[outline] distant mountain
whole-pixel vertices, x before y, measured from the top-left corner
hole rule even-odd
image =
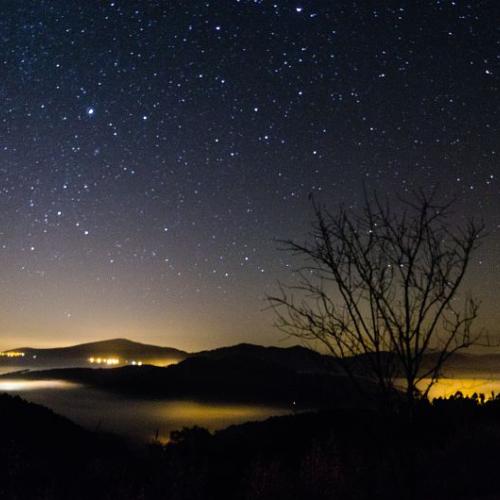
[[[199,352],[192,354],[192,357],[202,357],[214,360],[223,360],[230,359],[236,356],[250,360],[255,360],[270,363],[293,370],[297,372],[311,373],[315,372],[324,373],[340,373],[338,365],[331,356],[321,354],[310,349],[300,346],[296,346],[284,348],[280,347],[267,347],[251,344],[243,343],[237,345]]]
[[[168,347],[163,347],[135,342],[125,339],[112,339],[103,341],[80,344],[68,347],[42,349],[27,347],[10,350],[4,353],[23,353],[18,357],[0,357],[0,366],[9,366],[33,368],[98,367],[121,366],[139,362],[159,366],[164,366],[182,361],[190,357],[212,359],[213,361],[231,359],[235,356],[250,361],[271,363],[281,367],[300,372],[338,373],[339,369],[333,358],[301,346],[286,347],[267,347],[245,343],[231,346],[191,353]]]
[[[101,366],[125,365],[134,362],[163,366],[178,362],[186,358],[188,353],[174,348],[151,345],[135,342],[125,339],[118,338],[109,340],[80,344],[74,346],[55,348],[47,348],[43,349],[27,347],[4,351],[5,356],[0,357],[0,366],[9,366],[37,368],[81,367],[90,365]],[[8,357],[9,353],[12,355],[16,353],[24,355],[15,357]]]
[[[474,375],[483,376],[495,375],[500,373],[500,353],[494,352],[487,354],[481,354],[463,351],[456,353],[450,357],[442,367],[442,375],[453,378],[470,377]],[[374,354],[362,354],[348,358],[343,362],[350,368],[352,372],[361,375],[369,373],[370,357]],[[422,364],[422,371],[424,372],[434,367],[438,361],[439,353],[430,352],[423,357]],[[398,367],[398,362],[394,355],[387,352],[382,352],[381,355],[385,360],[386,363],[391,363],[394,367]],[[400,365],[399,372],[402,376],[403,370]]]
[[[231,358],[236,355],[244,358],[269,362],[300,372],[309,373],[319,373],[344,374],[337,359],[329,355],[323,354],[301,346],[295,346],[286,348],[276,347],[266,347],[250,344],[239,344],[234,346],[224,347],[212,350],[198,352],[191,355],[197,357],[201,356],[212,359],[219,360]],[[500,373],[500,353],[496,352],[481,354],[463,351],[455,354],[449,358],[444,366],[444,373],[450,376],[475,373]],[[350,368],[352,372],[360,375],[367,374],[369,353],[345,359],[343,363]],[[424,357],[423,364],[424,368],[432,366],[437,360],[438,353],[429,353]],[[389,363],[392,356],[388,353],[383,353]]]
[[[270,402],[290,404],[295,401],[302,406],[326,406],[332,401],[353,401],[352,383],[341,370],[335,358],[298,346],[284,348],[242,344],[194,353],[188,353],[177,349],[144,344],[124,339],[113,339],[61,348],[47,349],[24,348],[9,352],[21,352],[25,355],[20,358],[0,357],[0,366],[10,366],[17,370],[24,368],[39,370],[16,375],[25,378],[54,378],[74,381],[117,392],[132,394],[143,397],[184,398],[240,400]],[[473,373],[491,373],[500,371],[500,354],[494,353],[486,355],[458,354],[451,359],[444,370],[446,376],[469,376]],[[360,355],[344,361],[366,386],[367,367],[369,363],[368,355]],[[435,360],[436,354],[428,354],[424,364],[429,367]],[[111,359],[117,364],[105,364]]]
[[[500,371],[500,353],[496,353],[494,352],[486,354],[469,353],[464,351],[454,354],[447,362],[444,367],[444,373],[449,376],[472,375],[473,373],[484,374],[498,374]],[[436,361],[437,354],[428,354],[425,361],[427,366]]]

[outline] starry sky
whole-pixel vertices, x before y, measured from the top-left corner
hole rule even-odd
[[[334,208],[340,202],[354,209],[362,202],[363,185],[384,194],[438,186],[443,197],[458,196],[455,222],[471,214],[484,218],[490,235],[473,261],[468,286],[483,300],[480,323],[500,338],[498,298],[500,279],[499,56],[496,1],[284,1],[276,0],[150,1],[2,0],[0,20],[0,347],[63,345],[117,336],[193,350],[244,341],[282,345],[284,337],[272,327],[272,314],[265,310],[264,296],[275,291],[277,279],[287,280],[293,261],[277,249],[276,238],[305,238],[312,217],[308,194]]]

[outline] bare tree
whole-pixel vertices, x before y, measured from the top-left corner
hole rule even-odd
[[[287,334],[308,341],[318,341],[326,347],[352,379],[359,382],[359,372],[352,360],[362,360],[364,375],[374,382],[383,395],[394,394],[400,380],[409,405],[418,397],[427,397],[430,389],[440,376],[444,364],[452,354],[477,342],[478,336],[472,333],[471,326],[478,313],[478,302],[470,296],[460,299],[458,294],[474,251],[480,242],[484,229],[483,224],[470,219],[461,227],[454,227],[450,222],[450,204],[436,203],[436,197],[418,193],[410,200],[400,200],[396,209],[387,199],[382,202],[375,196],[371,201],[365,196],[365,205],[357,214],[342,207],[335,215],[313,202],[315,221],[308,242],[302,244],[289,240],[284,242],[284,249],[304,259],[304,265],[296,271],[297,282],[291,286],[280,286],[280,295],[268,297],[271,307],[276,311],[278,327]]]

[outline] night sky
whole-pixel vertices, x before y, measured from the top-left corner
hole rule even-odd
[[[382,194],[438,186],[444,198],[458,194],[455,223],[472,214],[484,218],[490,234],[474,260],[468,285],[483,301],[479,324],[499,333],[498,288],[500,284],[499,53],[497,1],[378,2],[245,0],[193,1],[2,0],[1,4],[0,109],[0,347],[61,345],[119,336],[191,350],[244,341],[280,345],[284,337],[272,327],[272,314],[265,310],[264,296],[276,290],[276,280],[288,278],[293,260],[276,250],[275,238],[304,238],[312,218],[308,194],[333,207],[340,203],[356,208],[362,200],[363,185]]]

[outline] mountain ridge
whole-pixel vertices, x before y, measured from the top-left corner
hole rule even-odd
[[[236,356],[242,359],[250,359],[272,363],[299,372],[318,372],[339,374],[340,370],[337,359],[328,354],[323,354],[301,345],[296,345],[284,347],[259,345],[245,342],[196,352],[188,352],[172,347],[153,345],[118,337],[109,339],[53,348],[40,348],[26,347],[4,351],[4,353],[24,352],[24,357],[18,358],[0,357],[0,366],[17,366],[30,365],[34,368],[88,367],[90,358],[104,358],[112,357],[119,358],[121,367],[137,360],[144,364],[152,364],[158,366],[165,366],[183,361],[189,358],[198,358],[202,357],[214,360],[230,359]],[[445,366],[446,372],[500,371],[500,353],[464,353],[455,353]],[[360,363],[367,355],[361,355],[347,359],[354,366]],[[429,353],[426,357],[426,363],[432,363],[437,353]]]
[[[173,362],[178,362],[188,357],[189,353],[176,348],[159,346],[137,342],[124,338],[114,338],[101,341],[90,342],[61,347],[47,348],[40,348],[26,347],[7,350],[2,353],[7,354],[0,358],[0,365],[7,366],[14,366],[30,365],[35,368],[42,367],[48,367],[59,368],[66,367],[87,366],[91,363],[90,359],[104,363],[106,359],[112,359],[114,364],[126,365],[134,362],[169,365]],[[9,357],[8,354],[20,354],[15,357]]]
[[[142,348],[167,349],[187,354],[187,352],[176,348],[165,346],[161,346],[134,341],[126,338],[118,337],[116,338],[81,343],[67,346],[43,348],[29,347],[28,346],[4,351],[4,352],[29,351],[39,351],[43,352],[48,351],[66,351],[80,349],[84,350],[88,348],[105,347],[113,345],[113,347],[119,346],[119,348],[141,346]]]

